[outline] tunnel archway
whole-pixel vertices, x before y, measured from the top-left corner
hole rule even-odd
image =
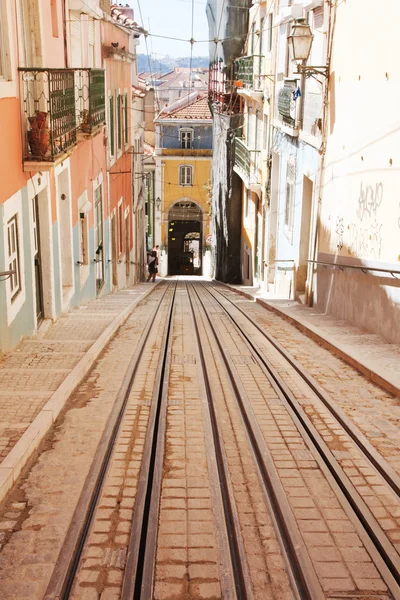
[[[168,215],[168,275],[202,275],[203,269],[202,259],[203,251],[203,209],[196,202],[189,198],[184,198],[179,200],[171,206]]]

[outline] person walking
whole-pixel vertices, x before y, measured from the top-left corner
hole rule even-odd
[[[147,281],[148,283],[151,279],[154,283],[155,282],[157,271],[158,273],[158,253],[159,245],[156,245],[148,256],[148,267],[149,274],[148,276]]]

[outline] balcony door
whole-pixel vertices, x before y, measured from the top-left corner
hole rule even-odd
[[[104,284],[104,253],[103,230],[103,216],[102,193],[102,184],[95,191],[95,212],[94,216],[95,220],[94,227],[95,257],[95,267],[96,289],[96,293],[98,296]]]
[[[38,203],[38,196],[36,195],[32,200],[33,235],[34,247],[34,268],[35,278],[36,300],[36,311],[37,325],[44,319],[43,300],[42,269],[40,242],[39,210]]]

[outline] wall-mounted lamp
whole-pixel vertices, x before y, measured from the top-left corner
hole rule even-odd
[[[301,64],[296,65],[298,68],[297,73],[303,75],[304,77],[308,78],[314,75],[322,75],[327,77],[329,68],[328,66],[308,66],[306,63],[309,57],[313,40],[313,35],[310,27],[305,18],[297,18],[292,27],[291,33],[288,37],[288,41],[292,48],[293,61],[301,61]]]
[[[155,201],[157,210],[160,210],[161,202],[161,200],[158,196]]]

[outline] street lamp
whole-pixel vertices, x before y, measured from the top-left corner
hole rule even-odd
[[[293,61],[301,61],[301,64],[297,65],[298,69],[297,73],[303,75],[307,78],[317,74],[318,75],[328,76],[328,66],[317,66],[317,67],[305,65],[309,57],[313,40],[313,35],[310,27],[305,18],[297,18],[292,27],[291,35],[288,36],[289,43],[292,48]]]

